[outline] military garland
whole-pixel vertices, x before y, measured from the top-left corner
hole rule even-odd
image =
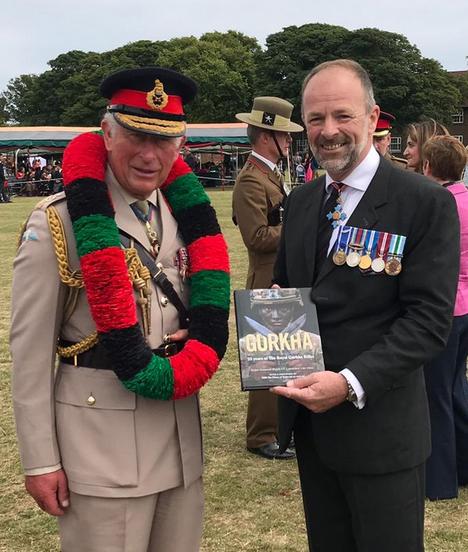
[[[68,209],[71,219],[91,314],[95,322],[100,342],[106,349],[116,374],[127,389],[144,396],[163,400],[184,398],[198,391],[216,371],[226,350],[228,335],[228,320],[230,297],[229,274],[229,262],[226,244],[220,230],[215,213],[201,184],[181,157],[174,164],[162,190],[176,220],[188,250],[190,262],[189,282],[191,289],[189,313],[188,339],[181,352],[169,358],[157,357],[146,343],[137,320],[135,299],[114,217],[114,212],[104,179],[107,161],[107,156],[102,137],[88,132],[74,139],[64,152],[63,175]]]

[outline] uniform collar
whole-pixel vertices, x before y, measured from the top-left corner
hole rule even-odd
[[[277,166],[277,165],[270,160],[264,157],[258,153],[253,150],[252,150],[251,154],[252,156],[257,158],[270,168],[273,172]]]

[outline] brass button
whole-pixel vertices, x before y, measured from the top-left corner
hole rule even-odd
[[[89,406],[94,406],[96,402],[96,401],[95,397],[91,393],[87,399],[87,401],[86,401]]]
[[[169,301],[167,297],[167,296],[164,295],[162,296],[160,301],[162,306],[165,307],[168,305]]]

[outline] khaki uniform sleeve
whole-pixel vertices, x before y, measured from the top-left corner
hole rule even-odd
[[[62,318],[63,307],[66,289],[60,282],[56,259],[44,209],[36,209],[30,217],[13,266],[12,308],[10,341],[13,364],[12,385],[13,399],[21,461],[25,471],[57,466],[60,462],[55,429],[54,387],[55,357],[56,345]]]
[[[274,226],[269,226],[268,221],[268,215],[269,205],[264,187],[261,182],[246,175],[242,179],[235,187],[233,194],[233,211],[245,245],[249,251],[260,253],[269,253],[274,252],[278,249],[281,231],[281,224]]]

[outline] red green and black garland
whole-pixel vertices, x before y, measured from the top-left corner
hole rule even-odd
[[[107,155],[102,136],[88,132],[74,139],[64,152],[63,174],[67,204],[72,223],[86,291],[92,316],[96,324],[100,342],[105,347],[115,372],[126,388],[140,395],[163,400],[184,398],[198,391],[216,371],[226,350],[228,335],[228,320],[230,297],[229,262],[226,244],[219,227],[215,213],[201,184],[181,157],[174,164],[162,190],[176,220],[189,253],[190,269],[189,281],[191,288],[189,311],[188,339],[181,352],[169,358],[162,358],[153,354],[142,334],[137,318],[135,299],[114,217],[114,211],[104,179],[107,161]]]

